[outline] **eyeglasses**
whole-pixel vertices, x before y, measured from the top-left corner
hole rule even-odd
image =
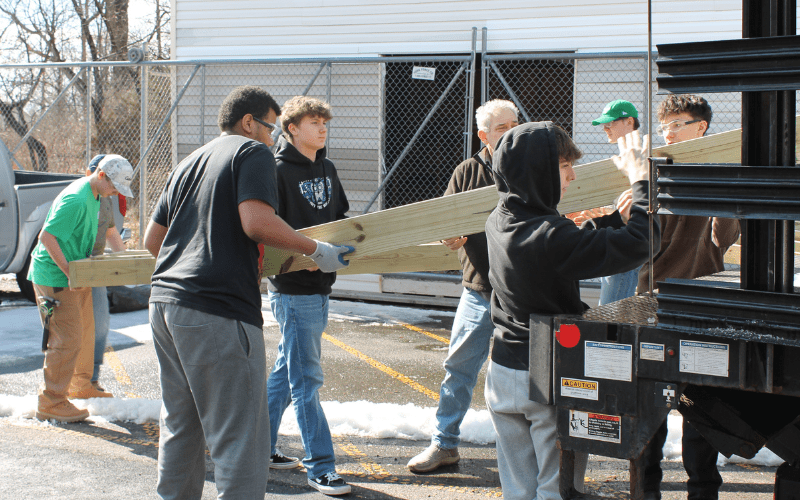
[[[656,132],[659,135],[665,136],[670,133],[674,132],[676,133],[681,130],[684,126],[702,121],[703,120],[698,119],[688,121],[684,120],[682,124],[680,120],[674,120],[670,122],[665,124],[661,124],[657,127]]]
[[[278,127],[274,124],[271,124],[260,119],[254,116],[253,115],[253,119],[257,122],[266,127],[270,130],[270,132],[274,131]]]

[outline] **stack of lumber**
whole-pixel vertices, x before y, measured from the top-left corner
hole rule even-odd
[[[460,268],[456,252],[440,244],[429,244],[440,240],[482,232],[489,214],[497,204],[496,189],[491,186],[475,190],[354,217],[300,230],[307,237],[337,244],[353,246],[356,250],[348,256],[351,265],[338,274],[355,274],[454,270]],[[145,251],[125,252],[70,262],[70,286],[105,286],[149,283],[156,261]],[[626,176],[619,172],[610,158],[574,167],[577,177],[558,206],[560,213],[571,213],[606,205],[630,186]],[[653,149],[653,156],[671,158],[678,163],[740,163],[741,129]],[[303,255],[267,247],[263,262],[263,275],[266,276],[315,267],[313,261]],[[800,135],[800,118],[797,129]]]

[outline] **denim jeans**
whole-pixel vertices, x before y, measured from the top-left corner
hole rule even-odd
[[[100,365],[102,365],[104,353],[106,347],[110,321],[109,305],[106,287],[93,287],[92,292],[93,311],[95,326],[94,365],[93,373],[91,381],[95,382],[99,380]]]
[[[601,278],[601,288],[599,301],[599,305],[603,305],[621,300],[625,298],[631,297],[636,293],[636,289],[638,282],[639,267],[635,269],[627,272]]]
[[[490,311],[490,304],[476,291],[465,288],[460,299],[452,328],[448,355],[444,363],[446,374],[440,388],[440,399],[436,415],[437,428],[431,442],[442,448],[449,449],[457,447],[459,443],[460,426],[466,413],[469,408],[479,372],[488,356],[493,327]]]
[[[320,362],[322,334],[327,324],[329,301],[327,295],[292,295],[269,292],[269,298],[273,314],[280,327],[282,337],[278,347],[278,355],[268,380],[268,402],[271,430],[271,444],[270,455],[274,454],[279,427],[284,412],[289,404],[293,404],[305,454],[303,461],[309,478],[315,478],[330,472],[335,472],[335,457],[328,423],[320,404],[318,390],[323,384],[323,374]]]

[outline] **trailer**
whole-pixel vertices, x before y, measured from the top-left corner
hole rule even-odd
[[[796,89],[800,89],[800,37],[796,36],[796,1],[743,0],[743,38],[735,40],[658,45],[658,93],[742,92],[742,164],[677,164],[665,158],[651,158],[651,213],[739,218],[743,229],[740,269],[692,280],[668,280],[655,284],[657,294],[637,296],[587,311],[583,316],[530,316],[530,399],[557,407],[558,444],[561,450],[561,491],[563,498],[585,498],[573,488],[575,451],[630,460],[630,493],[633,500],[643,497],[643,451],[671,410],[676,409],[722,454],[751,458],[764,446],[786,461],[776,472],[775,499],[800,499],[800,296],[794,284],[794,221],[800,219],[800,168],[796,165],[795,136]]]

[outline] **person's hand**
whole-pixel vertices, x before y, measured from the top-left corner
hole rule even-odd
[[[605,207],[600,207],[598,208],[584,210],[578,213],[574,214],[570,214],[566,217],[569,217],[578,227],[586,221],[597,217],[601,217],[610,213],[614,212]]]
[[[462,236],[460,237],[442,240],[440,242],[451,250],[457,250],[465,244],[467,240],[467,236]]]
[[[348,266],[349,262],[344,260],[343,256],[355,251],[355,248],[351,246],[340,246],[316,240],[317,246],[314,253],[309,256],[317,265],[322,272],[334,272]]]
[[[646,156],[650,137],[646,135],[641,138],[641,147],[639,146],[640,140],[640,135],[638,131],[634,131],[622,137],[617,140],[620,152],[619,156],[612,157],[612,160],[619,170],[625,173],[629,179],[631,185],[638,181],[645,180],[648,178],[648,162]]]
[[[620,195],[615,204],[624,222],[627,223],[630,217],[630,211],[632,204],[632,190],[628,189]]]

